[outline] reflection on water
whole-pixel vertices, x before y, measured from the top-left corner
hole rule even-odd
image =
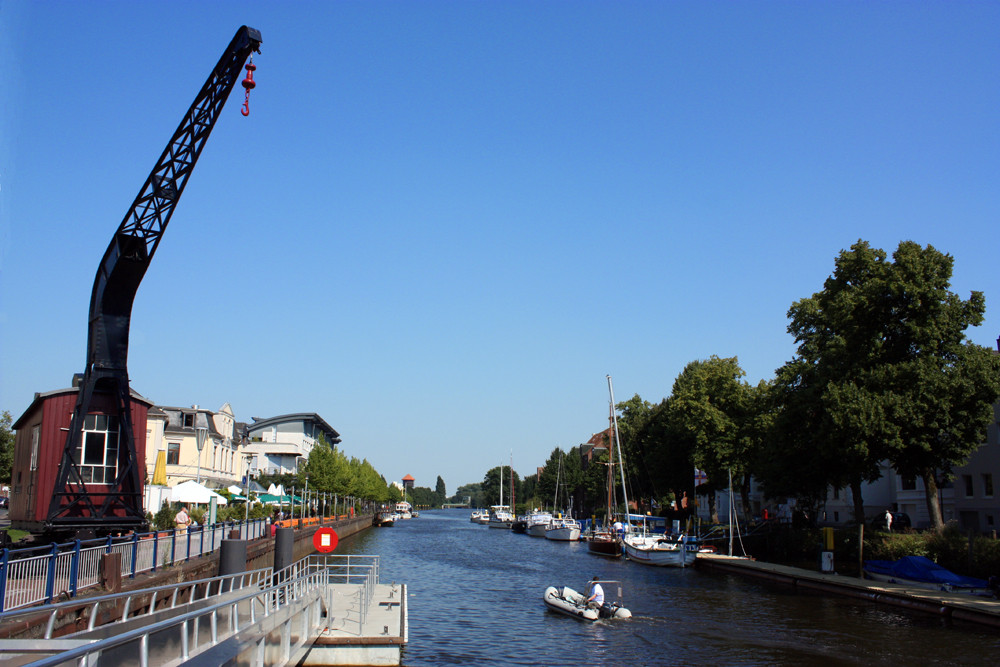
[[[851,599],[796,592],[793,588],[696,569],[655,568],[590,555],[585,544],[555,542],[469,523],[467,510],[422,511],[420,518],[397,522],[393,528],[374,529],[343,541],[337,553],[374,553],[382,557],[382,581],[406,583],[409,591],[410,642],[404,653],[404,665],[583,665],[606,664],[659,665],[713,663],[732,665],[955,665],[996,664],[1000,649],[1000,635],[975,626],[950,626],[936,616],[908,613]],[[635,618],[584,623],[548,611],[541,599],[546,587],[567,585],[582,591],[593,575],[623,582],[625,601]]]

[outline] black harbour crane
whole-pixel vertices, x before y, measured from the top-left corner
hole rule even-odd
[[[249,91],[254,87],[252,53],[260,53],[261,35],[257,30],[243,25],[236,33],[183,118],[116,231],[98,267],[90,302],[86,369],[79,381],[79,391],[57,474],[45,524],[46,531],[82,531],[139,530],[146,527],[142,496],[145,471],[140,469],[135,442],[127,364],[131,312],[136,293],[201,152],[242,69],[248,73],[242,83],[248,94],[241,113],[249,114]],[[105,452],[112,452],[117,441],[117,462],[111,479],[95,480],[82,464],[86,443],[83,434],[86,417],[98,411],[108,426]]]

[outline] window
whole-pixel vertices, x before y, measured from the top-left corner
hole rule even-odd
[[[38,460],[40,436],[40,425],[36,425],[32,427],[31,436],[31,449],[29,470],[37,470],[38,466]]]
[[[194,425],[195,414],[183,414],[183,427],[193,428],[195,424]]]
[[[992,527],[994,526],[994,516],[991,514],[987,514],[986,517],[986,522],[987,526]]]
[[[839,500],[840,496],[840,491],[839,487],[837,487],[833,489],[833,499],[835,500]]]
[[[909,491],[916,490],[916,480],[914,476],[903,476],[901,479],[901,490],[905,491]]]
[[[180,443],[168,443],[167,452],[167,464],[172,464],[176,465],[179,464],[180,452]]]
[[[962,475],[965,491],[965,497],[969,498],[973,497],[974,493],[973,479],[971,475]]]
[[[83,483],[111,484],[115,480],[117,473],[119,433],[119,419],[115,416],[91,414],[85,416],[78,458]]]
[[[987,497],[993,497],[993,481],[991,473],[983,473],[982,478],[984,490],[984,495]]]

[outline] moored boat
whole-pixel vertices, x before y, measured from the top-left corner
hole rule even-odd
[[[600,608],[589,608],[586,601],[588,597],[569,587],[554,587],[550,586],[544,592],[543,599],[548,608],[556,612],[584,621],[595,621],[601,618],[627,619],[632,617],[630,610],[622,606],[620,598],[616,603],[607,602]],[[600,582],[604,583],[617,583],[615,582]]]
[[[552,513],[537,510],[528,515],[527,519],[526,532],[529,536],[536,537],[545,537],[545,531],[552,519]]]
[[[638,563],[655,566],[689,567],[696,562],[699,545],[697,539],[683,535],[675,537],[655,534],[629,534],[622,539],[622,547],[627,558]]]
[[[374,518],[373,524],[377,527],[391,527],[394,525],[395,515],[393,511],[381,511]]]
[[[984,594],[990,591],[989,581],[956,574],[925,557],[919,556],[906,556],[895,561],[879,560],[864,560],[863,570],[866,578],[891,583],[910,585],[928,589],[952,592],[966,592],[972,594]]]
[[[581,534],[581,527],[578,521],[569,517],[556,517],[551,520],[545,531],[545,535],[546,539],[560,541],[578,541]]]
[[[603,531],[597,531],[590,535],[588,541],[588,551],[593,554],[613,558],[621,557],[623,553],[621,542],[617,533],[601,530]]]
[[[514,521],[514,517],[510,510],[509,506],[505,505],[496,505],[490,507],[487,523],[490,528],[500,528],[509,529]]]

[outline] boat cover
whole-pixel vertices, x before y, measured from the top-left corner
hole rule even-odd
[[[906,556],[896,561],[878,560],[865,560],[864,569],[875,574],[913,581],[950,586],[956,588],[987,588],[988,582],[984,580],[955,574],[927,558],[920,556]]]

